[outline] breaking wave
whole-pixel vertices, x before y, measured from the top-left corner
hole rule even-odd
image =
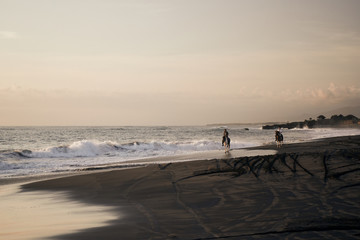
[[[3,157],[20,158],[71,158],[86,157],[109,156],[117,156],[127,158],[141,158],[155,156],[160,156],[174,154],[182,154],[206,151],[217,150],[222,148],[219,142],[203,140],[196,141],[180,142],[135,142],[120,144],[116,142],[110,141],[86,140],[76,141],[69,145],[50,147],[38,150],[25,150],[6,152],[0,153]],[[232,144],[232,148],[242,148],[254,146],[252,143],[240,143],[234,142]]]

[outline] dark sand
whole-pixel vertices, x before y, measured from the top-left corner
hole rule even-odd
[[[285,145],[280,150],[273,146],[258,147],[253,149],[274,149],[280,151],[274,155],[245,157],[150,165],[133,169],[106,171],[49,180],[27,184],[22,187],[23,191],[46,190],[67,192],[69,197],[87,203],[113,207],[114,211],[119,215],[119,219],[110,221],[106,226],[87,229],[79,232],[52,237],[55,239],[269,239],[360,239],[360,136],[352,136],[326,139],[313,142]]]

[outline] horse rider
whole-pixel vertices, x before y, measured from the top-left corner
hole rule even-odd
[[[230,140],[228,136],[229,133],[228,133],[227,129],[224,129],[224,131],[222,141],[222,145],[223,147],[225,143],[229,143],[228,144],[230,148]]]

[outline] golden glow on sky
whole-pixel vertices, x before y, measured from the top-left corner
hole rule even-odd
[[[262,0],[256,1],[248,0],[146,1],[124,1],[0,0],[0,125],[190,125],[220,122],[252,122],[297,120],[307,113],[317,114],[342,107],[359,105],[360,95],[360,1],[354,0],[335,1],[329,0],[310,1]]]

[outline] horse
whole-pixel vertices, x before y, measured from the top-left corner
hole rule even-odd
[[[278,148],[280,148],[282,146],[283,142],[283,136],[281,132],[277,130],[275,132],[275,140]]]
[[[223,136],[222,141],[222,146],[226,147],[225,148],[225,153],[228,153],[230,149],[230,138],[226,136]]]

